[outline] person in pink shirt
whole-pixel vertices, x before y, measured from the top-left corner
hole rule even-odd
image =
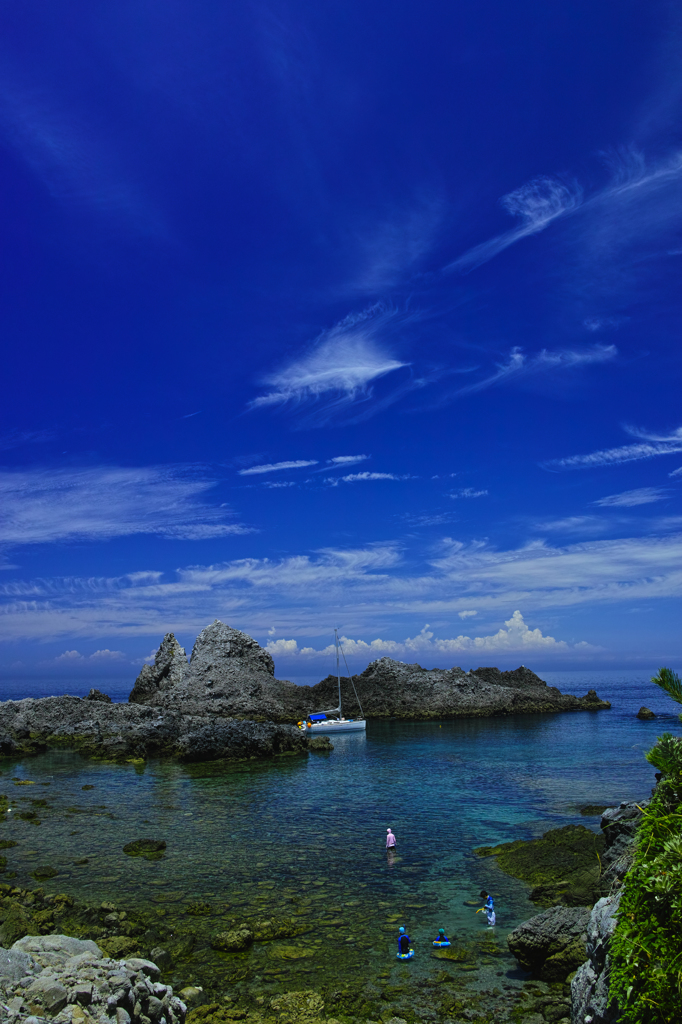
[[[397,845],[395,836],[392,832],[390,828],[387,829],[386,846],[387,850],[395,849],[396,845]]]

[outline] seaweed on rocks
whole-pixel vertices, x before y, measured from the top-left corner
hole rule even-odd
[[[590,905],[602,894],[602,858],[606,845],[606,838],[581,825],[568,825],[561,828],[548,831],[541,838],[533,840],[521,840],[492,847],[479,847],[474,852],[481,857],[495,856],[502,871],[533,886],[528,898],[539,905],[548,907],[560,903],[576,907]]]

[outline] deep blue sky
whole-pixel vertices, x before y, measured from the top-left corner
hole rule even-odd
[[[576,665],[674,662],[680,658],[679,597],[682,584],[682,437],[680,331],[682,247],[682,18],[677,4],[652,0],[402,2],[102,3],[3,0],[0,9],[0,216],[3,239],[0,314],[3,351],[0,665],[6,679],[24,673],[131,674],[170,629],[189,647],[200,628],[216,616],[272,645],[280,675],[303,680],[329,669],[325,649],[338,625],[358,668],[382,653],[427,664]]]

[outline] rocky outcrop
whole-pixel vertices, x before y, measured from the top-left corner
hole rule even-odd
[[[633,861],[635,836],[643,811],[648,805],[649,801],[639,802],[623,802],[617,807],[607,808],[601,816],[601,827],[605,841],[605,848],[602,855],[601,895],[607,896],[619,888]]]
[[[586,945],[588,960],[580,966],[571,982],[572,1010],[572,1024],[583,1024],[587,1020],[593,1024],[615,1024],[619,1017],[618,1006],[609,1005],[609,973],[610,969],[609,950],[611,938],[615,930],[621,893],[617,892],[613,895],[600,899],[592,910],[587,927],[587,938]]]
[[[513,714],[606,709],[611,704],[600,700],[593,689],[583,698],[562,694],[556,687],[550,687],[531,671],[522,667],[510,673],[488,668],[467,672],[457,667],[448,670],[423,668],[417,664],[407,664],[388,658],[382,658],[370,664],[366,670],[355,678],[355,684],[366,718],[392,717],[413,720],[440,718],[497,716]],[[336,677],[330,676],[310,689],[313,707],[327,708],[338,702]],[[344,712],[350,715],[359,715],[359,707],[349,679],[341,681]]]
[[[303,687],[275,678],[272,656],[248,635],[217,620],[201,632],[195,643],[189,663],[172,633],[166,635],[157,653],[154,666],[145,666],[136,681],[129,701],[195,715],[207,714],[287,722],[295,722],[310,713],[338,705],[337,677],[331,675],[313,687]],[[583,698],[563,694],[525,667],[504,673],[495,668],[482,668],[473,673],[458,668],[430,670],[381,657],[355,678],[355,686],[366,718],[398,717],[412,720],[582,710],[597,710],[611,707],[592,690]],[[341,679],[343,712],[350,717],[360,715],[360,707],[350,678]]]
[[[641,706],[636,716],[639,720],[648,720],[655,719],[656,717],[655,713],[645,706]]]
[[[507,941],[510,950],[524,969],[547,981],[562,981],[582,964],[584,960],[590,912],[589,908],[555,906],[521,924],[508,935]]]
[[[118,759],[172,756],[187,760],[263,758],[279,754],[302,754],[308,749],[306,736],[294,726],[210,717],[205,706],[202,715],[194,716],[142,705],[92,702],[71,696],[0,702],[0,755],[36,754],[50,746],[72,747],[87,755]]]
[[[184,714],[250,718],[258,720],[296,721],[310,709],[303,706],[308,689],[275,679],[273,658],[252,637],[217,620],[202,631],[195,642],[189,664],[185,652],[172,634],[167,634],[157,652],[154,665],[144,665],[129,697],[129,702],[174,710]]]
[[[187,1006],[174,995],[171,987],[160,983],[160,970],[153,962],[143,959],[118,960],[107,957],[92,940],[83,940],[59,934],[40,936],[27,936],[14,943],[10,949],[0,948],[0,1008],[3,1018],[18,1023],[30,1020],[35,1023],[49,1020],[58,1024],[184,1024]]]

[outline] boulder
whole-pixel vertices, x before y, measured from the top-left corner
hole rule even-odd
[[[17,982],[21,979],[29,974],[32,961],[29,955],[21,950],[13,949],[0,948],[0,981],[6,981]]]
[[[25,992],[25,999],[34,1011],[41,1008],[47,1013],[51,1015],[58,1013],[67,1004],[67,990],[54,976],[46,975],[41,975],[32,982]]]
[[[602,895],[608,895],[612,889],[619,887],[633,861],[634,855],[634,842],[638,825],[648,801],[640,802],[625,802],[616,807],[606,809],[601,818],[601,826],[605,839],[605,847],[602,857],[602,872],[601,885]]]
[[[521,924],[509,934],[507,941],[510,950],[523,968],[546,981],[563,981],[584,962],[587,936],[587,929],[590,913],[589,908],[555,906]]]
[[[40,936],[27,936],[14,943],[12,949],[32,954],[51,953],[56,953],[68,958],[86,952],[94,954],[99,959],[102,955],[101,951],[94,941],[87,939],[81,939],[61,934],[51,934]]]

